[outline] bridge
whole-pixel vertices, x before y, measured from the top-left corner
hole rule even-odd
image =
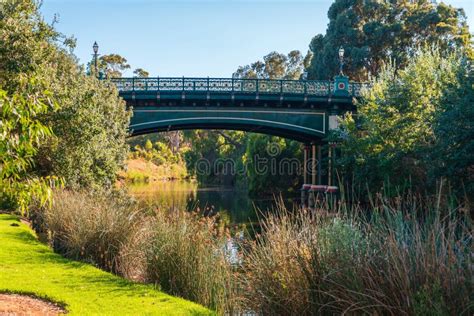
[[[354,97],[359,96],[362,84],[349,82],[347,77],[336,77],[335,81],[289,80],[245,79],[225,78],[115,78],[110,80],[117,86],[120,95],[133,110],[133,117],[130,125],[132,136],[156,132],[189,129],[224,129],[248,131],[280,136],[308,143],[323,139],[332,126],[331,116],[354,110]]]
[[[244,79],[236,78],[170,78],[166,77],[150,78],[114,78],[109,80],[117,86],[120,95],[133,110],[130,126],[131,136],[157,132],[190,129],[216,129],[239,130],[279,136],[296,140],[304,143],[304,182],[302,193],[333,190],[334,176],[332,168],[335,151],[333,146],[329,146],[325,138],[330,130],[337,127],[337,117],[347,111],[355,111],[355,101],[364,85],[360,83],[350,82],[346,76],[335,76],[334,81],[296,80]],[[307,180],[311,176],[311,186]]]

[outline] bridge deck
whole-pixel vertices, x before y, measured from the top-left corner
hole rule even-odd
[[[185,77],[179,78],[164,77],[148,78],[135,78],[113,78],[111,80],[117,87],[120,92],[144,92],[148,91],[153,92],[195,92],[204,93],[209,92],[226,93],[275,94],[273,95],[288,94],[327,97],[335,94],[335,85],[333,81],[303,80],[286,80],[252,79],[220,78],[189,78]],[[361,88],[365,85],[361,83],[351,82],[347,88],[350,97],[359,97]]]

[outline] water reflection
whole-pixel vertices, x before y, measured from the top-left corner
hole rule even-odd
[[[155,182],[147,184],[134,184],[129,186],[130,193],[143,203],[152,206],[163,209],[175,209],[198,210],[204,214],[209,215],[217,213],[230,224],[239,224],[253,222],[257,222],[257,209],[263,212],[273,209],[276,204],[274,197],[250,198],[246,190],[239,190],[233,187],[218,186],[208,187],[201,187],[196,182],[182,181],[166,181],[162,182]],[[285,194],[285,201],[291,208],[296,197]]]

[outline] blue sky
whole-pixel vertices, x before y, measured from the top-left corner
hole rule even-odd
[[[77,47],[75,53],[83,64],[91,58],[93,41],[98,41],[100,54],[118,53],[127,58],[133,69],[139,67],[148,70],[152,76],[196,76],[229,77],[239,65],[248,64],[261,58],[270,51],[288,52],[296,48],[306,53],[311,38],[316,34],[325,32],[328,21],[327,11],[332,1],[318,0],[138,0],[44,0],[41,10],[47,22],[52,20],[55,13],[59,16],[58,30],[67,35],[74,35],[77,39]],[[474,21],[474,1],[458,0],[449,0],[445,2],[465,9],[472,32]]]

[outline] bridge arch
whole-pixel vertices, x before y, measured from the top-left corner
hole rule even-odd
[[[242,131],[260,133],[288,138],[303,142],[310,142],[322,138],[326,135],[327,117],[326,112],[318,111],[288,110],[289,109],[280,110],[272,109],[268,110],[255,108],[234,110],[230,109],[214,108],[199,109],[165,108],[145,108],[139,107],[133,109],[134,115],[130,127],[132,136],[156,132],[178,130],[203,129],[241,130]]]

